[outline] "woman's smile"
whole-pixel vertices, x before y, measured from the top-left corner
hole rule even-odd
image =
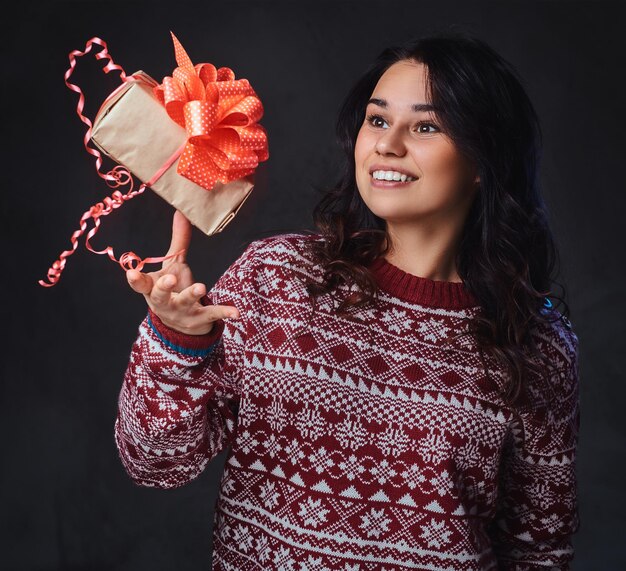
[[[374,173],[370,174],[370,181],[373,188],[387,189],[392,188],[396,188],[398,189],[407,187],[413,183],[417,182],[417,179],[408,178],[405,180],[395,180],[381,179],[375,178]],[[377,173],[382,171],[373,171]]]

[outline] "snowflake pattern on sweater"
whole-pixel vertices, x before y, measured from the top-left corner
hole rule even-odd
[[[463,331],[479,305],[461,282],[441,282],[408,274],[380,257],[370,266],[380,288],[375,304],[351,311],[352,319],[337,316],[337,300],[326,294],[320,297],[310,323],[312,304],[302,279],[309,276],[321,283],[321,269],[314,264],[306,245],[322,236],[287,233],[253,241],[207,293],[209,303],[236,306],[242,317],[217,321],[210,334],[187,336],[168,328],[151,311],[141,324],[119,396],[114,438],[126,471],[137,485],[161,488],[177,488],[197,477],[218,453],[228,450],[214,515],[213,568],[218,571],[267,570],[291,571],[494,570],[567,570],[574,553],[570,537],[578,530],[575,462],[579,423],[578,378],[578,340],[569,322],[561,318],[532,332],[536,342],[556,367],[550,374],[530,376],[526,400],[512,411],[496,393],[505,373],[488,354],[482,361],[472,337]],[[352,289],[343,285],[338,290],[346,296]]]

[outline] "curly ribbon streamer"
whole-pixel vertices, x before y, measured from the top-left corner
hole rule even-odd
[[[98,44],[104,49],[94,55],[97,60],[108,58],[108,64],[101,69],[107,74],[115,70],[119,70],[122,84],[114,93],[116,93],[126,82],[136,80],[134,76],[128,77],[120,65],[115,64],[109,54],[106,42],[97,37],[92,37],[86,44],[84,53],[74,49],[69,55],[70,66],[64,76],[65,83],[69,89],[79,94],[79,100],[77,106],[77,113],[82,122],[86,124],[88,128],[83,139],[84,145],[88,153],[93,154],[96,158],[96,170],[99,176],[105,179],[107,183],[112,182],[114,187],[119,185],[119,177],[110,172],[105,174],[100,172],[100,168],[102,164],[102,157],[99,151],[89,146],[92,129],[92,124],[90,120],[82,114],[85,99],[82,90],[75,84],[69,83],[68,79],[72,74],[76,66],[76,59],[85,55],[90,52],[93,45]],[[109,98],[113,96],[112,93]]]
[[[174,44],[176,60],[179,66],[153,90],[172,120],[185,128],[188,134],[188,139],[177,167],[177,173],[208,190],[212,189],[218,180],[225,183],[240,179],[254,172],[259,163],[269,159],[267,136],[264,128],[256,122],[263,116],[263,105],[246,79],[235,80],[235,73],[228,67],[217,68],[209,63],[201,63],[194,66],[186,52],[174,34],[170,31]]]
[[[151,257],[142,259],[132,251],[122,254],[118,261],[115,257],[113,249],[108,245],[104,250],[99,251],[92,248],[90,240],[100,228],[100,217],[108,214],[120,207],[123,203],[144,192],[145,188],[149,186],[149,183],[142,184],[136,191],[132,191],[133,185],[132,178],[128,170],[119,164],[107,173],[110,177],[106,182],[111,186],[120,186],[130,183],[129,193],[123,194],[117,190],[112,193],[111,197],[105,197],[103,201],[94,205],[81,216],[80,223],[80,228],[73,233],[71,237],[72,249],[63,251],[58,258],[48,270],[47,275],[48,283],[42,280],[37,282],[44,287],[52,287],[57,283],[66,264],[66,259],[77,250],[78,238],[83,235],[87,227],[87,219],[92,218],[94,222],[94,226],[87,235],[85,245],[88,250],[97,254],[107,254],[110,259],[118,263],[124,270],[133,269],[141,270],[148,263],[158,263],[177,256],[185,251],[184,249],[165,257]],[[167,164],[148,182],[152,184],[171,164]],[[114,184],[110,184],[110,179],[115,180]]]
[[[126,82],[143,80],[138,76],[127,76],[122,67],[114,63],[106,43],[96,36],[87,41],[84,51],[74,50],[69,54],[70,66],[63,77],[68,88],[78,93],[77,115],[88,128],[84,138],[84,145],[88,153],[96,157],[96,171],[109,187],[115,188],[129,185],[128,193],[124,194],[118,190],[86,211],[80,219],[80,228],[71,235],[72,248],[62,252],[46,273],[49,283],[39,279],[39,284],[49,288],[57,283],[66,264],[66,259],[76,251],[79,237],[86,231],[88,218],[94,219],[94,226],[87,235],[85,242],[87,249],[94,253],[107,255],[124,269],[142,269],[145,264],[161,262],[179,255],[183,250],[167,256],[142,259],[133,252],[126,252],[117,260],[111,247],[98,251],[91,247],[90,240],[99,229],[101,216],[107,215],[125,202],[142,193],[160,177],[182,153],[177,172],[208,190],[212,189],[218,179],[227,184],[253,173],[258,163],[268,159],[267,138],[264,128],[255,123],[263,115],[263,106],[246,79],[235,80],[231,69],[223,67],[218,70],[211,64],[205,63],[194,66],[174,34],[170,32],[173,39],[178,66],[173,73],[173,77],[166,77],[161,85],[154,87],[155,94],[165,106],[170,117],[186,128],[189,138],[150,179],[133,192],[133,177],[126,167],[118,165],[106,173],[101,173],[102,155],[98,150],[89,146],[93,126],[91,121],[83,115],[84,95],[81,89],[68,81],[76,66],[76,59],[90,52],[94,43],[104,48],[94,57],[108,60],[103,72],[119,71],[122,82],[103,102],[103,106],[121,90]]]

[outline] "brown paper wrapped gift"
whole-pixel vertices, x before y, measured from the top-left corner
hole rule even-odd
[[[125,167],[142,182],[148,181],[188,138],[186,130],[170,118],[166,110],[153,93],[153,89],[158,83],[142,70],[132,75],[140,77],[141,81],[130,81],[98,111],[93,126],[91,140],[104,154]],[[222,231],[235,216],[253,189],[252,175],[226,184],[217,181],[211,191],[203,188],[176,172],[179,159],[176,159],[160,178],[151,185],[152,190],[185,215],[191,223],[209,236]]]

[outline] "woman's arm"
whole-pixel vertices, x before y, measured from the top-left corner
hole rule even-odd
[[[535,387],[536,401],[519,413],[519,422],[513,429],[510,444],[505,450],[501,466],[499,508],[489,530],[500,571],[569,570],[574,553],[571,536],[578,530],[580,524],[577,503],[576,452],[580,422],[578,371],[578,339],[572,330],[563,328],[565,357],[550,382],[551,390],[546,391],[543,387]]]
[[[253,274],[257,242],[251,243],[237,261],[230,266],[207,295],[208,301],[215,305],[233,305],[239,310],[240,318],[215,321],[212,331],[203,335],[183,334],[165,325],[151,309],[140,326],[139,334],[133,346],[118,401],[118,412],[115,424],[115,440],[123,466],[130,477],[138,485],[162,488],[180,487],[197,477],[214,457],[226,448],[234,434],[240,393],[240,382],[249,313],[253,306]]]

